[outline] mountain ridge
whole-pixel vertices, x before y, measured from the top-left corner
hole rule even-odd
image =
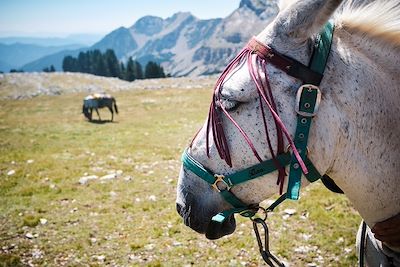
[[[239,7],[226,17],[204,20],[199,19],[188,12],[178,12],[165,19],[154,16],[146,16],[139,19],[129,28],[121,27],[109,33],[86,50],[99,49],[104,52],[108,47],[114,50],[119,60],[125,63],[130,56],[144,65],[150,60],[158,62],[163,66],[165,71],[173,76],[197,76],[220,72],[229,61],[243,46],[251,36],[262,30],[274,17],[278,11],[276,0],[271,1],[253,0],[241,0]],[[23,66],[23,70],[30,71],[41,70],[44,61],[48,64],[51,58],[56,61],[53,65],[59,70],[65,53],[58,53],[58,56],[52,55]],[[70,52],[76,55],[76,50]]]

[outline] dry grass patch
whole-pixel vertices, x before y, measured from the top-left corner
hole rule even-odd
[[[239,218],[236,234],[217,241],[209,241],[185,227],[175,210],[175,190],[181,152],[206,117],[210,96],[209,89],[165,89],[156,91],[144,90],[114,92],[120,111],[114,123],[94,124],[84,120],[80,110],[84,93],[72,93],[59,96],[43,96],[19,101],[1,100],[0,117],[0,259],[5,259],[6,266],[17,266],[21,263],[39,266],[213,266],[258,266],[262,264],[249,221]],[[356,262],[354,244],[359,218],[344,197],[329,193],[318,183],[304,191],[301,201],[287,203],[271,216],[272,250],[296,266],[354,266]],[[285,217],[285,208],[294,208],[297,212],[289,218]],[[80,183],[80,177],[93,177],[85,183]],[[102,118],[108,118],[109,112],[101,109]]]

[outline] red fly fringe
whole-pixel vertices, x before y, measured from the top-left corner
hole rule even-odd
[[[280,164],[275,155],[284,154],[284,146],[282,130],[278,126],[278,122],[274,119],[276,131],[277,139],[277,153],[275,154],[272,146],[269,134],[268,125],[266,121],[266,118],[262,100],[264,95],[271,104],[271,106],[277,114],[277,108],[273,97],[272,92],[267,74],[266,62],[257,57],[256,60],[256,64],[261,67],[263,73],[263,77],[261,76],[260,71],[257,71],[256,84],[258,83],[264,85],[260,87],[259,92],[260,107],[262,114],[263,122],[265,130],[267,143],[274,162],[278,169],[278,174],[277,185],[281,185],[280,186],[279,190],[282,195],[284,180],[286,176],[285,168]],[[247,58],[251,61],[251,55]],[[266,90],[268,92],[267,96]],[[265,81],[265,83],[262,82]]]
[[[239,131],[249,146],[253,153],[260,163],[263,161],[249,137],[229,113],[222,104],[221,93],[223,83],[228,74],[242,62],[247,61],[249,72],[255,84],[258,91],[260,102],[260,107],[262,115],[264,128],[269,151],[278,170],[278,176],[277,183],[280,187],[280,194],[282,194],[284,180],[286,175],[285,168],[277,159],[277,155],[284,153],[284,143],[283,136],[285,136],[291,147],[296,158],[302,167],[304,173],[308,172],[295,146],[291,137],[279,116],[276,104],[274,100],[267,72],[267,62],[266,57],[262,57],[259,53],[253,53],[252,49],[246,46],[228,65],[216,82],[208,116],[206,132],[206,146],[207,156],[210,157],[210,133],[212,133],[214,143],[220,157],[232,168],[232,162],[228,142],[223,126],[223,115],[228,118]],[[272,146],[265,111],[264,109],[268,109],[273,117],[276,129],[277,143],[276,153]],[[252,63],[255,56],[255,64]]]
[[[230,62],[217,81],[214,90],[214,95],[210,107],[206,133],[206,144],[207,154],[209,157],[209,135],[212,131],[213,140],[219,155],[231,168],[232,166],[232,161],[226,136],[224,130],[221,115],[223,114],[232,122],[242,135],[251,149],[253,153],[260,163],[263,161],[249,137],[228,112],[221,103],[221,96],[222,84],[229,73],[240,64],[243,60],[247,59],[249,64],[252,64],[251,58],[252,52],[247,48],[245,48]],[[257,77],[253,77],[256,84],[262,84],[263,86],[258,87],[260,99],[260,104],[268,146],[274,162],[278,169],[278,178],[277,182],[280,186],[280,193],[282,193],[283,185],[286,174],[284,166],[282,166],[276,158],[276,155],[283,153],[283,134],[275,119],[274,119],[277,132],[278,142],[276,154],[272,146],[269,134],[263,102],[263,98],[267,98],[275,112],[277,112],[276,106],[273,100],[271,88],[270,88],[266,74],[266,63],[259,58],[257,58],[257,64],[261,64],[264,75],[263,79],[261,76],[260,71],[256,71]],[[264,79],[266,86],[262,83]],[[267,88],[268,96],[267,95],[265,88]],[[249,70],[254,70],[253,68],[249,68]]]

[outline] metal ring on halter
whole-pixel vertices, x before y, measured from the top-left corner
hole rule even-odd
[[[227,181],[223,180],[225,179],[225,176],[223,175],[215,174],[214,176],[215,180],[213,184],[212,183],[212,188],[218,192],[225,191],[225,190],[229,191],[231,189],[232,185],[233,184],[229,184]],[[221,189],[218,186],[218,185],[220,182],[225,185],[225,188]]]
[[[257,220],[259,220],[266,221],[266,220],[268,216],[268,211],[264,208],[260,206],[258,207],[257,208],[257,212],[253,215],[255,216],[250,217],[250,218],[253,222]],[[261,217],[258,215],[263,214],[263,216]]]

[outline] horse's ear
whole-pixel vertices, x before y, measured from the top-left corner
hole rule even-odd
[[[304,41],[320,31],[323,26],[330,18],[342,1],[343,0],[300,0],[296,1],[291,1],[285,5],[283,7],[273,23],[274,31],[277,37],[288,37],[293,38],[300,42]]]

